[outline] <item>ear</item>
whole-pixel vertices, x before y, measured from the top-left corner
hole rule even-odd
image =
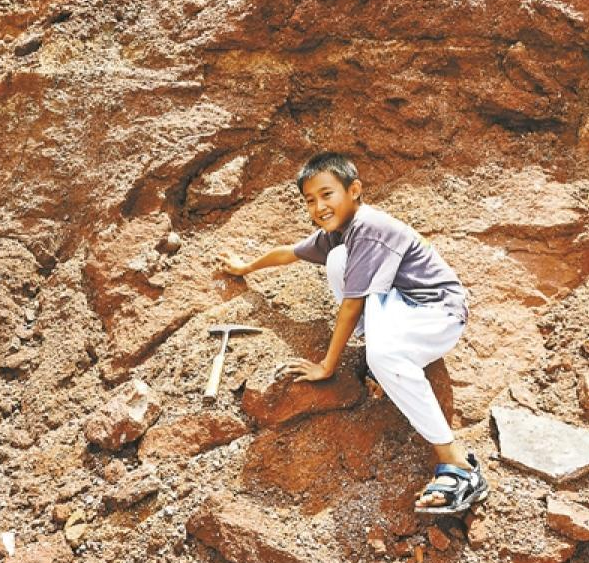
[[[362,194],[362,184],[360,180],[356,179],[350,185],[348,189],[353,199],[353,200],[358,202],[361,200]]]

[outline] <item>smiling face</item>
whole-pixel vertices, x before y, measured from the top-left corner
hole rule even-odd
[[[329,171],[319,173],[305,181],[302,190],[311,218],[316,224],[327,232],[338,231],[343,231],[354,216],[360,205],[360,199],[362,188],[360,180],[354,180],[347,189],[343,185],[339,179]]]

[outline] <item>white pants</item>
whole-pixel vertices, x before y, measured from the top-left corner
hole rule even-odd
[[[447,444],[453,441],[453,434],[444,416],[423,369],[428,364],[441,357],[454,347],[466,326],[457,318],[441,308],[407,303],[394,287],[388,294],[371,294],[366,297],[363,316],[356,327],[356,335],[364,332],[366,341],[366,359],[370,369],[386,393],[424,439],[433,444]],[[346,248],[343,244],[333,249],[328,255],[326,267],[328,281],[338,303],[342,302],[344,282],[343,278],[347,256]]]

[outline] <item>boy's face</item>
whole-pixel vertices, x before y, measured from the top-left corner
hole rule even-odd
[[[346,189],[337,177],[330,172],[326,171],[317,174],[304,182],[302,191],[311,217],[316,224],[327,232],[342,231],[352,219],[360,204],[360,198],[362,190],[361,182],[357,179]]]

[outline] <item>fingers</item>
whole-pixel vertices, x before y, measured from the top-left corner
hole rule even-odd
[[[307,360],[301,359],[297,359],[299,360],[294,360],[287,363],[284,369],[284,373],[297,374],[306,374],[309,369],[313,366],[313,363]]]
[[[242,269],[243,265],[243,261],[235,255],[230,254],[226,252],[220,252],[214,257],[214,261],[220,263],[221,269],[225,272],[234,275],[239,276],[243,274]]]
[[[307,376],[300,376],[296,378],[292,381],[294,382],[311,381],[311,379]]]

